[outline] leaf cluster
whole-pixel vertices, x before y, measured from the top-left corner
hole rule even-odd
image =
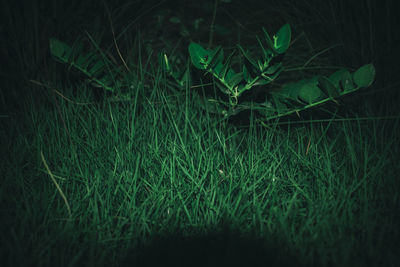
[[[211,50],[207,50],[199,44],[193,42],[189,44],[188,48],[191,62],[195,68],[211,74],[217,81],[217,86],[224,94],[228,95],[229,102],[212,99],[213,110],[226,116],[231,116],[245,109],[255,109],[267,120],[283,116],[319,105],[329,101],[336,101],[337,98],[371,85],[375,76],[375,67],[371,64],[366,64],[351,74],[346,68],[338,70],[328,77],[317,75],[311,78],[289,83],[274,91],[265,91],[266,99],[265,103],[243,103],[239,104],[238,99],[245,91],[250,90],[255,86],[264,86],[276,79],[283,69],[282,62],[283,56],[289,47],[291,39],[291,29],[289,24],[284,24],[275,35],[271,38],[265,29],[263,29],[264,35],[263,41],[256,37],[261,50],[261,58],[253,58],[250,52],[238,45],[238,49],[230,54],[225,58],[222,47],[218,46]],[[101,51],[85,53],[81,44],[71,47],[57,39],[53,38],[50,41],[50,51],[55,60],[75,68],[89,77],[90,81],[96,85],[112,92],[121,85],[122,81],[118,77],[118,69]],[[183,87],[190,77],[189,68],[178,70],[169,60],[166,54],[159,54],[159,63],[168,75],[172,77],[179,86]],[[244,61],[238,73],[232,67],[232,61],[238,51],[243,55]]]
[[[50,53],[55,60],[61,63],[67,64],[81,72],[87,76],[92,84],[97,87],[101,87],[109,91],[113,91],[122,83],[117,79],[118,73],[117,68],[102,52],[93,52],[85,53],[82,43],[79,43],[73,46],[70,46],[63,42],[55,38],[50,38]]]
[[[258,59],[253,58],[250,53],[241,46],[237,46],[244,59],[241,71],[237,73],[232,67],[232,60],[236,53],[234,50],[225,60],[222,47],[218,46],[211,50],[207,50],[197,43],[191,43],[188,48],[192,64],[196,68],[212,74],[216,79],[218,88],[225,94],[229,95],[229,103],[219,100],[213,100],[213,102],[219,103],[222,108],[213,109],[223,112],[225,116],[233,115],[245,109],[255,109],[264,116],[266,120],[287,115],[322,104],[328,101],[333,101],[342,96],[371,85],[375,76],[375,67],[371,64],[366,64],[353,73],[344,68],[337,71],[328,77],[320,75],[287,84],[274,91],[265,91],[267,101],[261,104],[253,103],[238,104],[238,99],[244,91],[250,90],[255,86],[264,86],[276,79],[283,69],[282,62],[283,56],[289,47],[291,39],[291,29],[289,24],[284,24],[272,38],[264,28],[264,42],[257,37],[258,43],[262,53],[262,57]],[[165,54],[165,62],[169,63]]]

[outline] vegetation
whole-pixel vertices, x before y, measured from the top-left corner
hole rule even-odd
[[[387,46],[384,53],[376,45],[382,41],[379,27],[397,19],[389,11],[379,25],[375,23],[382,11],[373,1],[361,1],[359,9],[368,10],[367,15],[357,15],[358,10],[347,1],[328,1],[323,6],[316,0],[289,6],[283,1],[271,1],[270,6],[255,2],[203,1],[196,3],[161,1],[114,2],[113,6],[95,1],[67,1],[12,3],[2,1],[1,34],[10,41],[1,45],[2,57],[7,60],[2,69],[0,128],[2,160],[0,166],[3,182],[0,189],[1,225],[1,257],[6,266],[229,266],[236,264],[246,266],[396,266],[398,257],[400,195],[399,190],[399,117],[395,105],[400,99],[394,78],[397,70],[387,65],[387,53],[396,53],[390,34],[385,35]],[[192,42],[208,49],[219,43],[230,53],[238,44],[255,52],[254,37],[263,27],[277,30],[288,21],[292,28],[292,43],[283,62],[285,78],[277,79],[265,86],[272,88],[319,75],[328,76],[336,70],[346,66],[352,73],[367,62],[373,62],[377,72],[376,81],[370,86],[319,107],[300,110],[292,116],[278,117],[265,121],[263,115],[251,108],[230,117],[219,111],[220,106],[204,99],[222,97],[217,82],[212,77],[188,66],[188,47]],[[49,39],[64,41],[88,54],[93,51],[104,60],[103,73],[120,82],[116,85],[91,79],[92,66],[78,70],[52,60]],[[182,84],[176,81],[159,61],[159,54],[167,54],[170,61],[192,72]],[[258,103],[265,100],[259,90],[241,95]],[[182,81],[184,71],[175,77]],[[103,90],[108,86],[114,86],[115,90]],[[347,21],[345,29],[339,22]],[[358,40],[351,39],[357,33]]]

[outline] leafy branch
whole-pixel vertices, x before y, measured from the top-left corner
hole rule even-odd
[[[254,59],[243,47],[238,45],[238,49],[244,57],[244,63],[241,68],[241,72],[237,73],[231,68],[231,63],[236,51],[232,52],[225,61],[223,50],[220,45],[211,50],[207,50],[197,43],[191,43],[188,48],[192,64],[196,68],[212,74],[217,80],[217,86],[223,93],[229,96],[229,104],[221,100],[213,100],[213,104],[219,104],[220,108],[214,108],[219,112],[223,112],[225,116],[233,115],[245,109],[255,109],[268,120],[284,116],[322,104],[328,101],[336,101],[337,98],[371,85],[375,76],[375,68],[371,63],[361,67],[353,73],[345,69],[340,69],[328,77],[318,75],[310,79],[305,79],[288,84],[276,91],[266,91],[266,103],[238,104],[238,99],[244,91],[251,90],[254,86],[267,85],[278,77],[283,69],[282,62],[283,56],[289,47],[291,38],[291,27],[287,23],[271,38],[264,28],[264,43],[257,37],[258,43],[262,52],[262,58]],[[169,65],[166,54],[164,54],[165,61],[172,76],[179,82],[179,78]]]
[[[239,103],[239,99],[244,92],[250,90],[256,86],[264,86],[274,81],[283,70],[282,61],[285,53],[289,47],[291,39],[291,29],[289,24],[285,24],[271,38],[265,29],[263,29],[264,36],[263,40],[256,38],[262,53],[260,58],[254,59],[248,51],[238,44],[237,49],[225,58],[222,47],[218,46],[211,50],[207,50],[197,43],[190,43],[188,48],[191,62],[195,68],[211,74],[216,78],[218,88],[228,96],[229,102],[211,99],[203,103],[213,111],[228,117],[246,109],[253,109],[264,116],[264,121],[284,116],[320,105],[328,101],[334,101],[338,98],[371,85],[375,77],[375,67],[371,64],[367,64],[352,73],[343,68],[338,70],[328,77],[320,75],[287,84],[276,90],[265,91],[267,100],[263,103],[246,102]],[[52,37],[50,41],[50,51],[55,60],[70,65],[88,76],[92,83],[107,90],[114,92],[116,88],[120,88],[123,83],[118,77],[118,69],[100,50],[97,46],[99,52],[84,53],[82,45],[70,46]],[[175,81],[181,88],[190,78],[189,68],[185,67],[183,71],[177,70],[169,60],[166,54],[159,54],[159,64]],[[244,59],[243,64],[240,68],[240,72],[236,72],[231,66],[237,51],[241,53]]]

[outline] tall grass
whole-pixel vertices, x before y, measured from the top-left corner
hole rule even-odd
[[[361,103],[354,120],[350,120],[319,122],[313,117],[310,122],[293,124],[276,121],[262,126],[251,113],[244,128],[200,108],[202,97],[189,87],[178,89],[171,85],[160,68],[152,60],[152,53],[146,54],[146,34],[125,39],[126,51],[131,51],[132,101],[111,101],[104,95],[96,96],[93,89],[82,83],[62,83],[54,69],[47,69],[44,76],[34,76],[28,71],[26,75],[43,83],[52,78],[52,84],[46,87],[25,83],[26,89],[10,96],[2,89],[1,97],[5,108],[1,123],[1,151],[3,159],[0,165],[3,181],[0,190],[2,226],[0,233],[2,258],[7,266],[92,266],[118,265],[145,266],[176,264],[181,266],[225,266],[239,264],[246,266],[367,266],[395,266],[398,256],[399,190],[399,119],[373,120],[374,116],[393,115],[390,108],[377,108],[375,102]],[[291,18],[288,7],[280,11],[287,18]],[[293,64],[307,56],[300,54]],[[37,59],[27,60],[26,64],[34,64]],[[298,15],[305,11],[299,4]],[[331,60],[328,56],[317,63]],[[372,117],[364,121],[360,117]]]

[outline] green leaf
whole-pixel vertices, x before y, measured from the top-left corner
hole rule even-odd
[[[206,63],[210,54],[208,51],[198,44],[193,42],[189,44],[189,52],[191,59],[193,65],[197,68],[203,70],[205,70],[207,67]]]
[[[349,71],[345,71],[347,72],[343,72],[343,74],[342,78],[340,82],[342,88],[344,92],[353,90],[355,87],[353,83],[353,81],[351,75]]]
[[[285,25],[281,27],[277,34],[273,36],[274,42],[274,47],[275,51],[279,54],[285,53],[288,48],[290,44],[291,36],[291,29],[289,24],[285,24]]]
[[[292,109],[296,109],[304,107],[304,101],[298,100],[300,99],[284,98],[283,100],[288,107]]]
[[[339,96],[339,89],[336,87],[335,86],[331,80],[324,76],[320,76],[318,80],[319,87],[324,94],[328,97],[335,97]]]
[[[50,52],[53,57],[59,62],[63,63],[67,63],[70,61],[70,57],[72,53],[72,51],[71,47],[66,44],[55,38],[51,38],[49,48],[50,46]]]
[[[266,41],[266,42],[271,49],[274,49],[274,44],[267,31],[263,28],[261,29],[263,30]]]
[[[276,64],[267,68],[266,72],[265,70],[265,74],[266,74],[270,75],[276,73],[274,72],[278,71],[282,64],[281,63],[277,63],[279,64]]]
[[[57,39],[51,37],[49,46],[51,54],[52,55],[57,59],[60,60],[65,52],[66,49],[70,49],[69,48],[68,46]]]
[[[58,61],[62,63],[68,63],[70,68],[74,68],[80,71],[90,78],[88,79],[97,85],[102,87],[107,90],[113,91],[115,89],[111,85],[115,82],[114,78],[114,74],[107,75],[108,71],[106,68],[108,64],[105,57],[100,56],[94,52],[85,54],[83,52],[83,45],[77,42],[72,48],[66,44],[54,38],[50,38],[50,52],[53,57]]]
[[[245,65],[243,65],[243,77],[246,83],[249,83],[252,79]]]
[[[318,77],[314,77],[306,82],[300,89],[299,93],[298,98],[308,104],[315,102],[321,98],[321,91],[318,86]]]
[[[230,93],[229,89],[225,86],[218,82],[216,83],[215,83],[222,93],[226,94],[230,94]]]
[[[237,73],[232,69],[230,67],[224,79],[229,84],[228,80],[229,81],[232,80],[233,77],[237,75]]]
[[[260,77],[254,84],[254,86],[259,86],[268,84],[272,81],[271,80],[263,78],[264,77]]]
[[[87,53],[86,55],[82,55],[78,57],[75,61],[76,64],[84,68],[86,68],[88,63],[90,62],[89,59],[91,57],[95,54],[91,53]]]
[[[271,82],[276,79],[278,75],[282,72],[283,68],[278,68],[272,75],[268,75],[266,72],[262,73],[262,78],[269,82]]]
[[[284,85],[281,90],[270,92],[271,101],[275,107],[275,111],[268,106],[267,105],[264,111],[265,119],[268,120],[281,117],[320,105],[333,99],[343,96],[360,88],[371,84],[375,73],[375,69],[371,64],[367,64],[351,75],[349,71],[345,69],[341,69],[332,74],[329,78],[321,76],[317,76],[310,79]],[[286,110],[284,110],[284,105],[286,105]]]
[[[69,58],[70,62],[71,62],[75,61],[77,57],[82,56],[80,55],[84,54],[84,49],[83,44],[79,42],[76,42],[72,45],[71,49],[72,53],[71,54],[71,58]]]
[[[289,98],[297,100],[297,95],[298,97],[300,89],[307,81],[305,80],[300,80],[302,81],[295,82],[291,82],[284,85],[279,91],[273,93],[276,94],[277,94],[285,98]]]
[[[348,70],[343,68],[344,69],[340,69],[334,73],[329,77],[329,79],[333,84],[333,85],[341,91],[346,91],[352,89],[354,89],[354,85],[352,83],[352,79],[351,75]]]
[[[224,56],[223,50],[221,46],[218,46],[210,52],[208,58],[207,63],[208,67],[212,68],[219,63],[222,63]]]
[[[84,71],[90,67],[93,63],[94,62],[101,60],[97,54],[93,52],[90,53],[86,54],[86,55],[82,57],[85,58],[85,61],[81,64],[76,63],[77,68],[81,70],[82,71]]]
[[[105,64],[101,61],[99,61],[95,63],[93,67],[89,70],[87,71],[92,75],[94,75],[105,67]]]
[[[250,57],[249,52],[245,51],[239,44],[238,46],[246,60],[256,69],[258,69],[259,68],[257,62],[253,59]]]
[[[234,55],[234,52],[232,52],[229,56],[222,69],[220,73],[217,73],[221,79],[228,80],[229,80],[229,78],[225,79],[229,71],[232,77],[235,74],[231,68],[230,67],[233,55]]]
[[[224,67],[224,64],[223,63],[219,63],[212,69],[212,73],[216,74],[218,78],[220,78],[220,74],[222,71]]]
[[[355,84],[359,87],[367,87],[371,85],[374,80],[375,74],[375,69],[373,65],[374,64],[366,64],[358,69],[357,71],[353,73],[353,80]]]
[[[228,82],[229,86],[232,88],[233,88],[240,83],[243,79],[243,73],[238,73],[236,74],[231,77],[229,77]]]
[[[268,64],[271,59],[272,59],[273,55],[272,51],[269,49],[265,49],[261,41],[257,36],[256,38],[263,53],[263,57],[264,61]]]
[[[282,113],[287,111],[287,109],[288,109],[283,100],[284,99],[279,96],[272,96],[272,102],[274,105],[278,113]]]

